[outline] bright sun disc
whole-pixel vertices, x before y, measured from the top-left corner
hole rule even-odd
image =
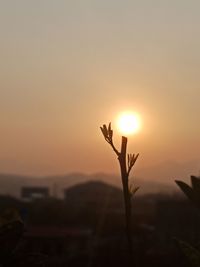
[[[137,133],[140,129],[141,124],[139,115],[134,113],[124,113],[119,116],[117,123],[119,131],[123,134],[126,135]]]

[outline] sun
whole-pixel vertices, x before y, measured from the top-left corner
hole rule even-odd
[[[127,135],[134,134],[138,133],[141,127],[141,120],[139,114],[131,112],[124,112],[120,114],[117,120],[117,127],[120,133],[124,135]]]

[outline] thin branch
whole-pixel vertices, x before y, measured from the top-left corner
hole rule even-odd
[[[114,151],[117,155],[118,157],[120,154],[120,153],[116,148],[113,142],[113,130],[111,128],[111,123],[109,123],[108,128],[105,124],[101,127],[100,128],[103,135],[106,141],[107,142],[108,142]]]
[[[139,156],[139,152],[138,154],[134,155],[136,154],[128,154],[128,172],[127,170],[128,175],[129,177],[129,175]]]
[[[120,153],[115,147],[112,141],[110,144],[112,148],[117,155],[118,157],[120,154]]]

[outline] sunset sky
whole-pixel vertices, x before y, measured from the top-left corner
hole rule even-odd
[[[141,153],[137,168],[153,165],[163,161],[173,161],[184,162],[198,160],[200,169],[200,29],[200,0],[170,0],[166,1],[156,0],[122,0],[33,0],[1,0],[0,5],[0,74],[0,172],[36,175],[61,174],[76,171],[91,173],[100,171],[112,173],[117,171],[117,163],[113,152],[103,139],[99,127],[104,123],[113,122],[116,139],[119,145],[119,133],[115,127],[116,118],[121,111],[131,110],[139,113],[142,119],[141,132],[129,137],[129,151]]]

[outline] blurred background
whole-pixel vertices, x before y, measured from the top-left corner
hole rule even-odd
[[[120,146],[121,134],[116,126],[118,115],[125,111],[137,112],[141,118],[141,128],[139,132],[128,137],[128,152],[141,154],[130,177],[130,182],[140,187],[133,202],[133,223],[136,260],[141,267],[150,264],[154,266],[187,266],[184,258],[174,242],[174,237],[185,240],[198,247],[198,229],[199,217],[198,213],[183,196],[173,180],[180,179],[189,182],[190,175],[200,176],[199,136],[200,132],[199,120],[200,104],[199,76],[200,60],[199,51],[200,39],[199,16],[200,2],[193,0],[153,1],[75,0],[46,0],[24,1],[1,0],[0,5],[0,71],[1,75],[0,84],[0,211],[12,208],[18,209],[28,229],[23,238],[28,252],[38,252],[48,255],[48,266],[121,266],[126,264],[127,250],[124,234],[124,210],[118,164],[112,150],[105,142],[99,128],[102,124],[112,122],[116,147]]]

